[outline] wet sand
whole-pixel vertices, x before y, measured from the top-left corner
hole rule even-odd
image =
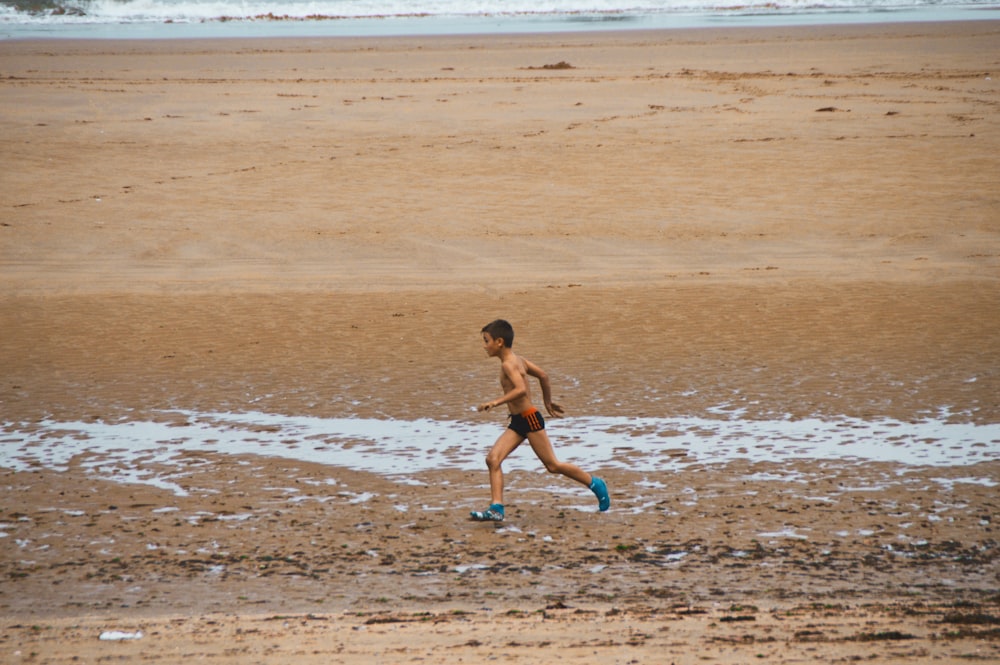
[[[587,490],[528,466],[508,474],[508,521],[498,527],[465,520],[488,499],[485,471],[443,468],[398,476],[265,455],[189,450],[168,465],[141,456],[126,470],[115,456],[84,452],[56,469],[19,451],[23,435],[62,422],[185,421],[185,412],[254,412],[326,418],[432,419],[504,427],[502,417],[468,411],[497,392],[496,363],[484,357],[477,330],[499,315],[515,323],[517,349],[547,369],[570,416],[733,418],[751,421],[852,418],[920,423],[930,418],[994,427],[1000,422],[1000,231],[997,21],[971,23],[441,39],[0,43],[0,155],[0,276],[0,415],[3,421],[0,496],[0,646],[4,662],[450,662],[701,662],[986,661],[1000,659],[996,516],[1000,441],[990,433],[974,445],[982,462],[936,466],[844,459],[738,459],[659,472],[628,464],[630,428],[596,468],[612,485],[614,508],[599,515]],[[136,470],[170,475],[183,491],[113,480]],[[663,431],[666,458],[690,454]],[[135,640],[100,640],[109,631],[143,635]],[[559,421],[549,426],[559,451]]]

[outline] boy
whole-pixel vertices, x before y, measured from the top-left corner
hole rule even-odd
[[[541,387],[543,403],[550,416],[557,417],[563,414],[563,409],[551,401],[551,390],[548,376],[540,367],[512,352],[514,334],[511,324],[499,319],[486,325],[481,331],[485,350],[489,357],[498,357],[501,362],[500,384],[504,392],[503,397],[478,405],[478,411],[488,411],[506,403],[509,412],[510,425],[496,441],[486,458],[493,504],[485,511],[472,511],[472,519],[479,521],[504,521],[502,463],[526,438],[536,455],[550,473],[559,473],[588,487],[598,498],[600,511],[606,511],[610,506],[610,499],[606,485],[603,480],[584,471],[575,465],[558,460],[546,432],[542,415],[532,404],[527,379],[529,375],[537,379]]]

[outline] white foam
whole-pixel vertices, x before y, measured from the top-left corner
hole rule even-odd
[[[142,631],[131,632],[119,631],[105,631],[100,634],[99,639],[103,641],[111,641],[134,640],[140,639],[144,636]]]
[[[908,9],[926,4],[964,5],[975,4],[975,0],[940,0],[936,4],[916,0],[826,0],[805,5],[797,0],[745,0],[739,3],[728,3],[715,0],[647,0],[640,2],[622,2],[618,0],[290,0],[65,0],[58,5],[73,10],[66,15],[55,12],[47,15],[52,20],[91,22],[196,21],[221,18],[246,19],[269,16],[297,18],[322,17],[345,19],[395,19],[411,17],[575,17],[579,20],[592,19],[625,19],[666,14],[685,14],[695,12],[709,12],[717,14],[746,14],[756,11],[783,12]],[[19,15],[15,8],[5,5],[1,17],[9,20]],[[25,21],[32,16],[26,12],[20,14]]]
[[[808,536],[799,533],[793,528],[786,528],[779,531],[759,533],[757,534],[759,538],[778,539],[788,539],[807,540]]]
[[[820,0],[812,3],[799,0],[743,0],[735,3],[716,0],[646,0],[638,2],[615,0],[384,0],[53,0],[44,10],[30,6],[35,3],[0,2],[0,25],[15,34],[61,36],[163,37],[221,35],[306,35],[471,34],[487,32],[576,31],[580,30],[711,26],[724,22],[762,21],[766,24],[788,24],[862,21],[975,19],[985,14],[978,9],[992,6],[992,0]],[[211,23],[210,32],[192,30]],[[158,25],[167,29],[158,31],[149,27]]]

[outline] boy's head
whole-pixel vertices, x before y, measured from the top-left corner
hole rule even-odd
[[[512,348],[514,337],[514,332],[510,323],[502,319],[497,319],[483,327],[481,332],[487,334],[495,340],[502,339],[506,348]]]

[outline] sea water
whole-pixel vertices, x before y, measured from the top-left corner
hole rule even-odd
[[[308,417],[262,413],[204,413],[173,410],[154,420],[110,422],[65,422],[47,420],[29,425],[7,422],[0,431],[0,467],[20,471],[44,468],[62,472],[73,464],[98,477],[121,482],[150,484],[184,494],[174,480],[187,452],[267,456],[367,471],[394,477],[398,482],[430,470],[483,470],[485,453],[504,426],[488,418],[464,421]],[[749,464],[766,463],[777,480],[791,480],[800,461],[829,462],[839,467],[876,462],[894,463],[906,467],[970,467],[1000,459],[1000,424],[981,425],[956,422],[947,414],[915,421],[884,419],[871,421],[848,417],[762,420],[744,419],[739,412],[721,412],[715,417],[580,417],[553,419],[548,429],[559,456],[592,470],[623,469],[658,476],[740,460]],[[540,470],[540,464],[525,445],[504,464],[507,470]],[[1000,479],[988,472],[971,472],[963,482],[997,485]]]
[[[0,38],[59,37],[145,38],[244,36],[369,36],[552,32],[616,29],[648,29],[740,25],[777,25],[861,22],[950,20],[998,17],[999,0],[648,0],[636,2],[613,0],[287,0],[0,0]]]

